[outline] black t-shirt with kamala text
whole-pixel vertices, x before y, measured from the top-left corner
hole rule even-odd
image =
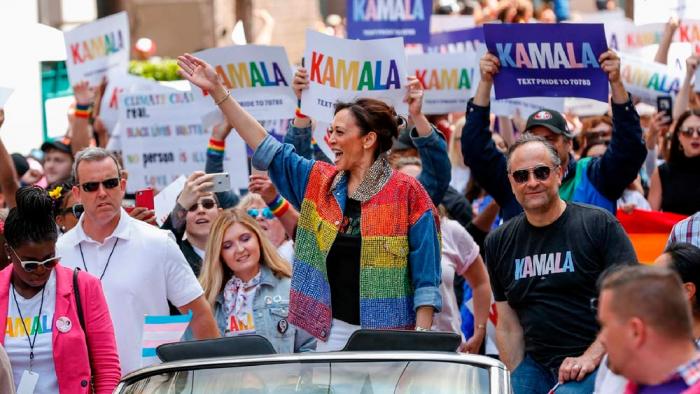
[[[596,282],[603,271],[612,265],[637,263],[636,255],[632,245],[618,221],[608,212],[598,208],[576,203],[568,203],[564,213],[552,224],[542,227],[531,226],[523,213],[513,218],[489,235],[485,244],[485,257],[496,302],[506,301],[517,314],[524,333],[525,350],[535,361],[549,368],[557,368],[566,357],[580,356],[594,341],[599,329],[590,301],[597,296]]]

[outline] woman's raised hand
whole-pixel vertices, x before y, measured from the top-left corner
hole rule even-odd
[[[179,75],[200,88],[208,92],[212,92],[221,85],[221,81],[213,67],[204,61],[190,54],[187,53],[178,57],[177,62],[180,68],[178,71]]]
[[[309,80],[307,70],[303,67],[298,67],[295,73],[292,86],[296,96],[298,100],[301,100],[301,94],[303,90],[309,88]]]
[[[422,107],[424,91],[421,82],[414,76],[409,76],[408,79],[407,90],[403,101],[408,104],[409,113],[412,117],[416,117],[422,114]]]

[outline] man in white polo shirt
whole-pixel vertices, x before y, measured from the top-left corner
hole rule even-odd
[[[121,207],[126,185],[115,158],[106,150],[99,148],[87,148],[77,154],[72,173],[76,184],[72,191],[86,209],[78,225],[60,238],[57,244],[57,255],[62,257],[61,264],[71,267],[78,267],[101,279],[115,330],[122,371],[125,374],[141,367],[141,345],[144,315],[169,315],[168,299],[184,314],[192,311],[193,315],[191,325],[195,338],[200,339],[219,337],[219,333],[209,305],[206,301],[201,287],[175,242],[169,237],[167,232],[130,217]]]

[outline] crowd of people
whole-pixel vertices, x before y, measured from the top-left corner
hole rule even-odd
[[[479,61],[480,81],[463,114],[426,115],[423,111],[423,87],[418,79],[408,76],[405,97],[409,117],[402,118],[384,101],[363,97],[335,104],[334,118],[324,138],[334,158],[326,156],[312,137],[315,121],[298,109],[282,141],[275,138],[231,96],[212,66],[188,53],[177,58],[181,76],[210,95],[225,120],[212,128],[204,169],[189,174],[165,223],[158,227],[153,210],[132,206],[121,156],[107,149],[110,134],[93,110],[102,92],[82,82],[74,86],[75,103],[69,116],[70,128],[64,139],[43,143],[40,157],[9,154],[4,144],[12,130],[0,132],[0,268],[0,317],[7,329],[0,337],[0,392],[13,392],[19,383],[34,381],[33,393],[111,393],[123,376],[141,367],[144,315],[191,315],[183,341],[253,334],[267,338],[278,353],[340,351],[359,328],[452,332],[463,337],[458,351],[497,357],[509,368],[514,393],[700,393],[700,295],[700,105],[692,81],[699,57],[691,56],[670,118],[629,95],[621,79],[619,56],[611,49],[598,58],[611,90],[607,113],[585,118],[548,109],[507,117],[491,114],[491,90],[500,68],[499,59],[488,51]],[[632,243],[614,214],[618,211],[661,211],[686,215],[670,232],[665,250],[652,265],[640,265]],[[234,190],[213,192],[214,174],[224,172],[224,147],[231,132],[236,132],[254,152],[247,194]],[[486,21],[527,22],[534,14],[529,1],[483,2],[469,12]],[[298,99],[310,85],[307,69],[298,67],[292,84]],[[545,5],[534,13],[541,20],[557,21],[562,11]],[[458,2],[464,9],[476,2]],[[0,128],[6,115],[0,107]]]

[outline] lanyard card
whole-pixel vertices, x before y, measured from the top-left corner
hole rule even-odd
[[[23,375],[22,373],[21,379],[16,392],[18,394],[33,394],[39,378],[39,373],[27,370],[24,370]]]

